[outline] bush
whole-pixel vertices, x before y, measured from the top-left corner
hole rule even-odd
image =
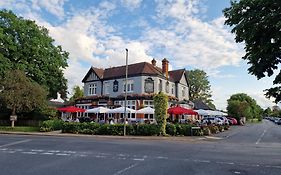
[[[211,134],[211,130],[207,127],[205,127],[201,130],[203,131],[203,135],[208,136]]]
[[[175,125],[173,124],[167,124],[166,127],[166,134],[172,135],[173,136],[177,134],[177,129]]]
[[[135,133],[133,134],[137,135],[148,136],[159,135],[160,131],[160,127],[158,125],[154,124],[141,124],[137,125],[134,125],[134,127]]]
[[[218,127],[220,132],[223,132],[224,130],[224,126],[220,125]]]
[[[40,126],[40,131],[42,132],[46,132],[58,130],[61,130],[63,126],[64,123],[65,122],[59,119],[55,119],[53,120],[47,120],[43,122],[41,128]]]
[[[191,136],[191,125],[187,124],[177,124],[175,125],[176,129],[176,135],[178,135]]]
[[[224,130],[229,130],[230,126],[228,125],[224,125]]]
[[[69,122],[65,122],[63,125],[62,130],[63,133],[78,133],[80,123]]]
[[[213,125],[209,125],[208,127],[213,135],[214,134],[215,134],[219,132],[219,128],[217,126]]]

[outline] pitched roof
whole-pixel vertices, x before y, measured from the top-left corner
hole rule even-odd
[[[177,82],[179,82],[180,81],[182,77],[184,72],[185,72],[185,69],[181,69],[177,70],[169,71],[169,77],[170,81]]]
[[[162,73],[162,69],[149,63],[145,62],[140,62],[142,63],[137,63],[128,65],[128,76],[140,75],[149,75],[160,76],[165,77]],[[91,72],[95,72],[100,79],[111,79],[121,77],[125,77],[125,67],[127,66],[117,66],[119,67],[114,67],[103,69],[92,67],[90,69],[84,78],[83,78],[82,82],[86,81]],[[177,70],[169,71],[169,80],[173,82],[177,82],[181,79],[185,69],[179,69],[181,70]]]
[[[128,65],[128,76],[141,74],[156,75],[162,75],[162,72],[160,68],[156,67],[153,66],[153,65],[146,62],[140,62],[142,63],[137,63]],[[108,79],[118,77],[124,77],[125,75],[125,67],[127,66],[120,66],[118,67],[114,67],[105,69],[103,78],[106,79]]]
[[[191,101],[194,103],[194,109],[198,109],[196,110],[201,109],[208,110],[212,110],[212,108],[211,108],[205,103],[201,100],[199,99]]]

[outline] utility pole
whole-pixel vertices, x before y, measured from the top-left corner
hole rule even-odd
[[[125,51],[126,49],[126,66],[125,70],[126,68],[125,77],[125,100],[124,115],[124,136],[126,136],[126,128],[127,112],[127,87],[128,71],[128,50],[126,47]]]

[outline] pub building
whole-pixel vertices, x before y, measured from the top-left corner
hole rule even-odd
[[[186,102],[185,106],[190,108],[192,104],[189,101],[189,91],[187,79],[187,74],[185,69],[181,69],[169,71],[169,62],[165,57],[162,61],[162,68],[156,66],[156,61],[154,58],[150,63],[146,62],[142,62],[128,65],[128,70],[127,87],[125,81],[125,70],[126,66],[113,67],[102,69],[94,67],[91,67],[85,76],[82,81],[84,84],[84,97],[80,98],[76,100],[76,106],[85,109],[89,109],[100,106],[106,107],[111,109],[125,105],[125,89],[127,88],[127,107],[136,110],[145,107],[153,107],[153,96],[161,91],[168,95],[169,99],[169,106],[179,102]],[[128,120],[133,121],[153,120],[153,114],[142,114],[128,113]],[[113,118],[117,121],[122,118],[124,114],[99,114],[99,120],[106,120],[109,118]],[[87,113],[78,115],[85,116],[93,117],[97,121],[96,114],[90,114]]]

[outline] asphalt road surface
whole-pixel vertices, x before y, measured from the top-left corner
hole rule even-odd
[[[187,140],[183,141],[176,141],[172,139],[159,140],[141,139],[120,139],[88,137],[66,137],[44,136],[2,135],[0,135],[0,175],[95,175],[116,175],[165,174],[170,175],[174,174],[223,175],[233,174],[272,175],[281,175],[281,126],[276,125],[269,121],[263,121],[263,123],[232,127],[231,130],[216,135],[203,140],[196,139],[192,141]]]

